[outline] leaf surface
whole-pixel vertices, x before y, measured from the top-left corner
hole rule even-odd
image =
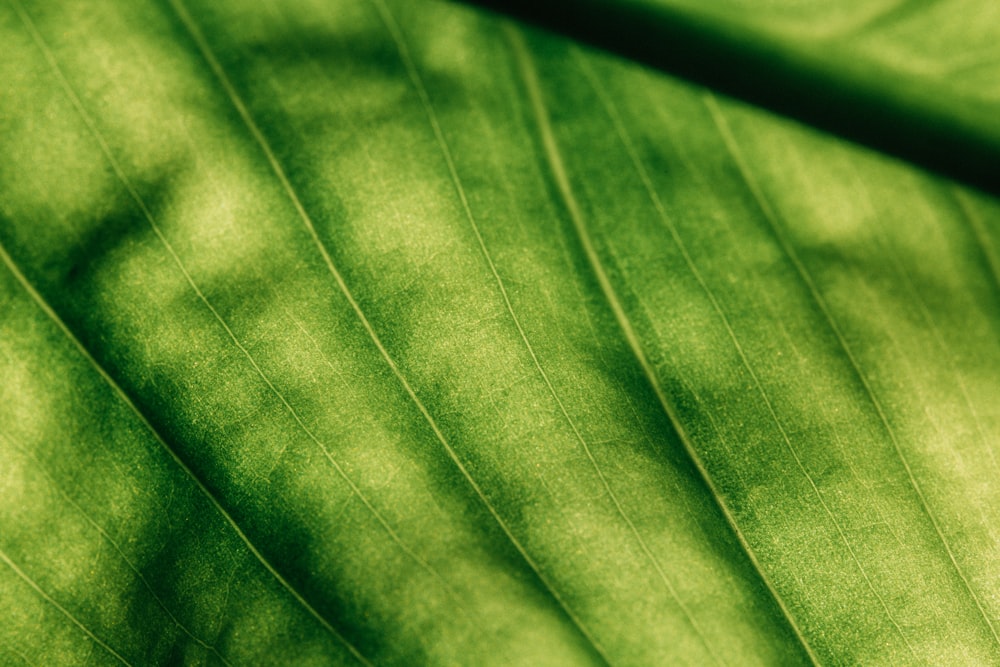
[[[14,0],[0,8],[4,60],[0,221],[0,463],[0,657],[14,664],[842,664],[1000,663],[996,473],[998,348],[997,206],[990,198],[691,86],[468,9],[381,0],[362,2],[68,2],[44,6]]]
[[[771,2],[659,0],[465,0],[470,3],[521,17],[654,67],[898,157],[996,195],[1000,194],[996,176],[1000,149],[996,88],[998,29],[995,5],[978,1],[890,0],[883,2]]]

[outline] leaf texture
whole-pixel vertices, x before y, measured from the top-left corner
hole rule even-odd
[[[0,5],[3,159],[0,163],[0,595],[0,662],[7,664],[456,664],[495,665],[1000,664],[1000,557],[996,445],[1000,433],[997,205],[991,198],[701,89],[466,8],[386,0],[9,2]]]

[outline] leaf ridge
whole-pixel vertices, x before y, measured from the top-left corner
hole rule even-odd
[[[34,590],[44,599],[52,605],[90,638],[121,663],[129,667],[133,666],[110,646],[99,638],[69,611],[47,593],[4,552],[0,549],[0,558],[11,570]]]
[[[657,446],[647,424],[640,416],[631,392],[624,390],[624,385],[616,377],[616,385],[623,391],[622,396],[629,408],[632,417],[642,434],[642,438],[648,446],[653,447]],[[576,240],[575,229],[572,237],[562,233],[558,235],[560,247],[567,262],[571,263],[578,258],[579,247],[571,248],[568,242],[571,238]],[[596,347],[601,347],[602,342],[594,320],[593,314],[588,309],[584,309],[591,340]],[[682,495],[681,500],[685,512],[693,515],[695,511],[687,497]],[[599,359],[601,364],[610,377],[613,370],[604,354],[600,354]],[[587,300],[578,282],[574,281],[574,289],[580,302]],[[514,38],[523,37],[520,33],[516,33]],[[601,297],[607,305],[605,296],[602,292]],[[628,354],[632,354],[631,348]],[[588,271],[593,271],[588,267]]]
[[[889,436],[896,454],[900,460],[922,509],[930,521],[955,571],[975,605],[996,643],[1000,644],[1000,637],[959,564],[934,514],[931,510],[921,487],[916,478],[882,406],[841,330],[834,319],[814,282],[776,222],[776,217],[747,168],[741,152],[713,95],[707,92],[704,101],[717,128],[746,185],[756,201],[783,251],[790,259],[824,317],[865,390],[886,432]]]
[[[912,655],[916,658],[915,651],[901,627],[893,615],[883,597],[876,589],[870,577],[860,561],[837,518],[823,497],[819,489],[810,476],[796,453],[792,450],[798,467],[807,478],[816,496],[835,527],[841,541],[847,549],[854,563],[870,591],[875,596],[889,621]],[[758,206],[763,211],[765,206],[757,197],[757,190],[747,182],[747,176],[743,175],[744,180],[752,191]],[[714,122],[718,125],[718,121],[715,117],[716,108],[712,105],[710,111]],[[710,93],[706,93],[706,99],[714,101]],[[772,416],[777,424],[777,418],[772,409]],[[783,436],[787,439],[783,428],[779,425]],[[727,150],[732,151],[727,142]],[[728,142],[728,136],[724,139]],[[766,215],[770,215],[769,211]]]
[[[167,0],[187,29],[252,136],[263,152],[271,168],[306,228],[337,285],[381,355],[407,394],[430,427],[452,461],[511,543],[541,582],[544,588],[606,664],[610,664],[602,649],[550,583],[538,565],[519,541],[450,445],[434,419],[387,350],[334,263],[314,224],[268,142],[215,56],[201,32],[180,0]]]
[[[676,431],[688,456],[694,465],[765,587],[780,610],[798,642],[812,663],[818,667],[820,663],[783,599],[764,570],[707,470],[676,410],[659,381],[656,372],[644,351],[633,326],[613,286],[593,243],[574,193],[553,131],[536,72],[526,48],[522,47],[518,59],[521,75],[526,88],[545,153],[546,160],[584,252],[612,312],[657,399]]]

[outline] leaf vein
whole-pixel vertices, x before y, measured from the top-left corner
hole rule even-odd
[[[330,624],[274,567],[262,554],[206,485],[157,431],[150,421],[63,321],[22,273],[4,247],[0,243],[0,258],[37,304],[69,339],[117,395],[141,421],[150,433],[170,456],[195,483],[206,497],[235,531],[247,547],[278,582],[312,616],[360,662],[366,665],[371,665],[345,637]],[[105,154],[119,178],[137,201],[144,212],[148,210],[123,173],[105,141],[66,78],[50,50],[28,14],[24,10],[19,0],[10,0],[23,23],[55,74],[62,88]]]
[[[129,667],[133,666],[108,644],[99,638],[84,624],[45,591],[4,552],[0,549],[0,558],[13,572],[33,589],[36,593],[53,606],[91,639],[121,663]]]
[[[385,347],[370,321],[356,300],[321,239],[312,218],[305,209],[295,189],[259,127],[204,38],[180,0],[168,0],[175,10],[201,51],[203,56],[229,97],[248,130],[264,154],[272,170],[304,225],[337,285],[380,354],[408,396],[430,427],[449,457],[510,542],[542,583],[544,587],[602,658],[607,662],[602,651],[542,573],[541,569],[514,534],[448,442],[437,423]]]
[[[712,93],[707,93],[704,99],[707,108],[744,182],[756,201],[774,236],[784,252],[788,256],[837,340],[856,376],[860,381],[884,428],[902,465],[922,510],[928,518],[955,571],[993,637],[995,642],[1000,644],[1000,638],[992,622],[958,562],[936,516],[932,512],[920,485],[881,404],[841,330],[802,261],[779,228],[775,215],[749,172],[738,146]]]
[[[104,541],[111,545],[122,560],[139,580],[157,604],[177,627],[196,643],[214,655],[227,667],[232,667],[231,663],[212,645],[194,634],[191,630],[178,619],[152,587],[148,580],[126,555],[121,547],[101,525],[78,503],[64,490],[44,467],[41,462],[28,449],[5,434],[0,433],[0,440],[5,441],[32,461],[56,492],[78,512],[100,535]]]
[[[670,596],[674,601],[706,650],[716,663],[722,663],[708,641],[693,614],[681,598],[656,557],[625,510],[588,444],[557,393],[548,375],[542,366],[514,310],[507,291],[492,259],[466,197],[449,149],[438,124],[427,93],[414,68],[412,76],[429,115],[436,134],[464,208],[483,254],[497,283],[507,310],[518,332],[549,392],[584,451],[619,515],[626,524],[646,558],[650,561]],[[532,75],[523,36],[508,23],[504,23],[504,31],[511,45],[523,79],[528,80]]]
[[[767,575],[707,470],[676,410],[663,387],[613,286],[594,245],[579,204],[573,191],[557,141],[555,137],[534,67],[526,59],[522,73],[544,150],[547,163],[591,269],[618,324],[659,403],[674,427],[689,457],[763,583],[788,623],[796,639],[813,664],[820,665],[818,660],[782,598]]]
[[[703,292],[720,320],[742,363],[750,377],[796,466],[806,479],[817,498],[846,543],[846,539],[834,515],[827,505],[812,477],[804,465],[779,418],[770,397],[765,390],[757,374],[753,369],[742,345],[729,319],[715,295],[698,269],[676,227],[671,221],[653,185],[646,169],[639,157],[616,108],[603,90],[588,64],[574,48],[573,52],[577,62],[612,122],[621,143],[640,178],[646,193],[680,253],[685,264]]]

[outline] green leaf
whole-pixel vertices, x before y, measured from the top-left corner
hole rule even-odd
[[[519,16],[690,80],[907,160],[997,195],[1000,191],[996,176],[1000,155],[1000,128],[995,84],[998,58],[997,6],[981,0],[894,0],[821,2],[779,1],[766,3],[722,0],[707,3],[681,0],[465,0]]]
[[[994,198],[698,88],[466,8],[389,0],[8,2],[0,4],[0,146],[0,645],[2,664],[445,664],[494,665],[1000,664],[1000,488],[996,485],[1000,362],[999,208]]]

